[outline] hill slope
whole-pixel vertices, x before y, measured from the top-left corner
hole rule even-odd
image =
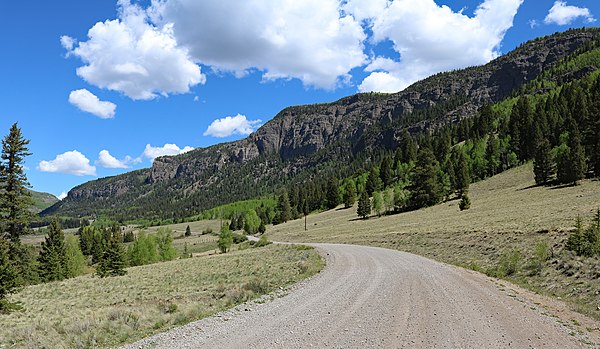
[[[247,138],[193,151],[179,156],[157,158],[151,168],[86,183],[71,190],[66,199],[46,210],[42,214],[79,215],[105,214],[118,219],[180,217],[186,217],[220,204],[271,193],[285,183],[298,182],[318,177],[322,168],[334,168],[341,175],[347,175],[355,164],[369,158],[382,149],[395,149],[399,144],[402,131],[408,129],[411,133],[434,130],[445,124],[458,122],[462,118],[474,116],[481,105],[500,101],[510,96],[523,85],[539,76],[570,55],[595,48],[600,32],[597,28],[570,31],[534,40],[485,65],[433,76],[395,94],[357,94],[332,103],[287,108]],[[599,67],[585,67],[584,71],[569,71],[553,77],[565,83]]]
[[[38,213],[44,210],[60,201],[59,199],[52,194],[30,190],[31,195],[33,200],[33,204],[32,211]]]

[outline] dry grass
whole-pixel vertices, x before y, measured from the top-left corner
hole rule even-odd
[[[523,258],[518,265],[519,269],[510,279],[531,289],[566,299],[579,311],[600,319],[600,298],[597,293],[600,288],[600,266],[597,259],[577,258],[563,250],[564,243],[578,215],[588,220],[600,206],[600,182],[587,180],[577,187],[535,187],[530,164],[506,172],[484,181],[472,184],[470,189],[471,209],[460,212],[457,200],[421,210],[366,220],[357,220],[356,208],[328,211],[308,217],[308,231],[304,231],[304,220],[298,220],[267,228],[269,238],[276,241],[350,243],[381,246],[411,252],[441,261],[494,274],[503,258],[513,250],[519,251]],[[541,242],[547,242],[551,256],[539,273],[533,273],[528,267],[532,262],[536,245]]]
[[[271,245],[265,248],[252,249],[221,255],[186,259],[138,267],[129,268],[126,276],[102,279],[88,275],[63,281],[27,287],[13,296],[11,300],[21,302],[26,311],[0,316],[0,348],[94,348],[110,347],[128,342],[210,315],[247,300],[296,282],[318,272],[325,265],[320,256],[313,250],[302,247]]]

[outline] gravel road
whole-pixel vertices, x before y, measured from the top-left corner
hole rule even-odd
[[[315,244],[327,258],[327,266],[319,275],[292,288],[287,295],[262,304],[254,303],[245,304],[223,313],[134,343],[126,348],[400,348],[589,348],[558,319],[544,314],[544,310],[520,296],[517,291],[481,274],[443,264],[415,255],[387,249],[351,245]]]

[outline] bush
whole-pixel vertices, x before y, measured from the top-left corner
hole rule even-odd
[[[579,256],[584,256],[591,257],[596,255],[600,255],[600,209],[598,209],[594,218],[588,228],[584,230],[581,218],[577,217],[575,229],[568,238],[565,249],[573,251]]]
[[[222,229],[221,227],[221,232],[217,243],[219,248],[222,253],[227,253],[229,250],[233,242],[233,235],[231,231],[229,229],[227,225],[223,225]]]
[[[272,242],[267,239],[265,235],[262,235],[258,241],[254,244],[254,247],[262,247],[266,246],[270,244],[272,244]]]
[[[243,234],[233,233],[232,232],[233,243],[236,244],[242,243],[248,240],[247,236]]]
[[[467,193],[465,192],[462,196],[459,205],[459,207],[461,211],[469,209],[471,204],[470,199]]]
[[[545,240],[536,244],[533,257],[529,265],[529,269],[531,270],[531,275],[535,275],[539,274],[542,270],[545,264],[550,257],[550,249],[548,244]]]
[[[523,258],[520,249],[512,249],[512,250],[505,252],[500,258],[498,266],[496,270],[496,277],[503,277],[510,276],[516,273],[519,269]]]

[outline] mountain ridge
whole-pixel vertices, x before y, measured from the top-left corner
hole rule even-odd
[[[484,65],[434,75],[410,86],[403,91],[394,94],[362,93],[342,98],[334,102],[285,108],[271,120],[244,139],[194,150],[178,156],[156,158],[152,167],[85,183],[71,190],[66,199],[45,210],[42,214],[81,215],[105,214],[122,218],[141,217],[185,217],[219,204],[271,193],[279,186],[302,177],[307,178],[318,174],[318,166],[328,161],[347,163],[378,148],[392,149],[400,144],[401,132],[406,129],[413,133],[433,130],[446,123],[457,122],[463,118],[475,115],[482,104],[497,102],[508,97],[526,83],[532,80],[561,60],[576,52],[594,44],[600,37],[599,29],[572,30],[532,40]]]

